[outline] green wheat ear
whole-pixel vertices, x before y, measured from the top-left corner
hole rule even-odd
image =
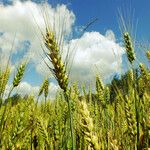
[[[123,35],[125,47],[128,59],[131,64],[132,64],[136,57],[135,58],[135,54],[133,46],[131,37],[129,33],[127,32],[126,31]]]
[[[110,91],[109,87],[106,87],[105,90],[104,95],[106,104],[107,103],[111,102],[110,101]]]
[[[17,87],[20,83],[22,78],[23,78],[26,67],[27,63],[22,63],[24,64],[21,64],[17,70],[17,73],[14,78],[13,83],[13,87]]]
[[[10,70],[11,69],[7,68],[6,69],[3,73],[1,70],[0,75],[0,98],[2,98],[7,84],[10,74]]]
[[[103,83],[101,79],[97,74],[96,79],[96,91],[99,92],[103,92],[104,88],[104,87]]]
[[[46,99],[48,95],[49,86],[49,82],[48,79],[46,79],[44,85],[44,95]]]
[[[38,103],[39,98],[42,94],[43,93],[44,93],[45,101],[45,105],[46,107],[46,102],[48,94],[49,88],[49,81],[47,77],[43,82],[42,86],[40,87],[38,95],[37,102]]]
[[[7,99],[8,98],[9,98],[11,94],[15,87],[17,87],[20,83],[24,75],[24,74],[26,67],[27,63],[24,63],[22,64],[18,67],[17,72],[13,80],[13,85],[10,91],[9,92]]]
[[[44,91],[44,96],[47,97],[48,96],[48,92],[49,82],[47,77],[43,82],[43,83],[39,90],[38,97],[41,96]]]
[[[42,94],[44,90],[44,83],[43,83],[39,90],[38,96],[39,98]]]

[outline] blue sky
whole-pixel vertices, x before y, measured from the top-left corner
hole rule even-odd
[[[149,39],[150,37],[149,29],[150,23],[150,18],[149,20],[150,12],[150,1],[148,0],[82,0],[84,1],[78,0],[56,0],[54,3],[54,0],[49,0],[49,3],[57,4],[58,1],[62,4],[68,4],[69,8],[74,12],[77,18],[76,24],[79,25],[84,25],[92,19],[94,18],[98,18],[99,20],[98,22],[93,25],[92,26],[89,30],[94,30],[104,32],[108,29],[112,29],[119,37],[120,35],[120,31],[118,27],[118,21],[117,17],[118,13],[118,9],[120,9],[125,12],[131,9],[132,9],[132,12],[135,12],[134,19],[139,21],[138,22],[138,38],[140,39],[144,38],[145,39]]]
[[[89,30],[94,30],[104,32],[108,29],[112,29],[119,37],[120,35],[120,31],[118,27],[118,23],[117,19],[118,9],[120,9],[126,12],[127,10],[131,8],[135,13],[135,18],[133,18],[138,20],[138,34],[137,34],[139,39],[146,39],[146,40],[150,38],[149,28],[150,24],[149,18],[150,14],[150,1],[148,0],[99,0],[83,0],[85,1],[77,0],[48,0],[48,3],[53,5],[54,7],[58,4],[66,4],[75,14],[77,19],[76,21],[76,25],[84,25],[94,18],[98,18],[99,20],[98,22],[91,26]],[[4,4],[12,4],[12,0],[2,0],[0,1]],[[44,1],[46,0],[31,0],[34,2],[39,3]],[[21,1],[25,1],[27,0],[23,0]]]
[[[72,79],[81,81],[90,80],[94,78],[93,71],[94,73],[94,65],[100,65],[100,71],[103,77],[107,77],[107,82],[114,74],[118,73],[118,60],[113,58],[114,56],[112,49],[117,53],[119,50],[119,59],[122,59],[123,69],[127,70],[125,62],[126,62],[125,54],[121,52],[124,46],[121,43],[121,34],[118,23],[118,9],[124,12],[130,16],[134,14],[133,23],[135,27],[138,21],[137,30],[137,36],[136,38],[137,42],[149,42],[150,36],[149,28],[150,26],[150,22],[149,18],[150,14],[150,0],[83,0],[49,0],[50,12],[55,11],[53,12],[57,13],[56,5],[60,4],[60,9],[65,9],[70,20],[68,22],[68,27],[65,28],[68,33],[75,33],[78,35],[75,29],[79,29],[97,17],[98,20],[87,29],[85,33],[82,37],[74,37],[68,42],[73,43],[73,41],[79,41],[77,53],[75,57],[75,62],[74,67],[72,71]],[[32,54],[32,59],[28,67],[23,81],[24,83],[22,87],[25,86],[28,88],[33,87],[37,90],[42,81],[45,76],[46,72],[46,67],[41,67],[43,63],[38,56],[37,51],[40,51],[40,45],[36,47],[35,45],[40,42],[34,37],[35,30],[31,30],[31,28],[34,29],[35,22],[33,22],[33,17],[28,17],[29,10],[36,14],[35,17],[41,17],[40,14],[37,15],[37,11],[43,2],[45,0],[34,0],[30,1],[26,0],[4,0],[0,2],[0,3],[4,4],[0,9],[1,13],[0,18],[0,43],[9,42],[8,46],[3,45],[0,47],[1,57],[5,58],[10,48],[15,31],[17,34],[15,45],[14,52],[12,56],[12,64],[15,69],[18,64],[20,59],[24,58],[25,56],[28,57],[28,54]],[[142,49],[138,49],[137,55],[142,62],[148,64],[145,57]],[[52,77],[51,80],[55,89],[57,85],[55,80]],[[64,16],[62,11],[61,17]],[[128,11],[131,10],[131,13]]]
[[[133,26],[138,29],[135,30],[135,28],[133,32],[137,32],[136,34],[136,38],[137,42],[141,42],[142,44],[145,40],[147,44],[148,43],[150,38],[150,31],[149,33],[150,21],[149,17],[150,15],[150,1],[148,0],[83,0],[85,1],[77,0],[59,0],[60,3],[68,4],[68,6],[75,14],[77,18],[76,22],[76,26],[85,25],[90,21],[93,19],[98,18],[98,21],[93,24],[89,29],[88,27],[88,31],[97,31],[103,33],[103,34],[109,29],[113,30],[115,34],[117,39],[120,40],[121,36],[121,32],[120,32],[118,20],[119,10],[120,10],[132,19],[133,19]],[[142,50],[137,50],[137,55],[138,59],[148,65],[149,65],[148,61],[144,59],[146,59],[143,54],[144,52],[141,53]],[[49,3],[52,3],[57,4],[57,1],[54,2],[54,0],[49,0]],[[126,65],[124,62],[123,66],[126,71],[125,65]],[[124,57],[123,60],[128,61]],[[134,14],[134,17],[131,16]],[[131,14],[129,12],[130,10]]]

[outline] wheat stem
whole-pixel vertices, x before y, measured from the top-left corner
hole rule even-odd
[[[54,69],[52,69],[53,71],[54,76],[58,82],[58,83],[60,87],[64,92],[64,95],[66,100],[68,104],[69,113],[70,121],[70,126],[72,142],[72,149],[74,149],[74,140],[73,125],[73,121],[71,109],[70,102],[69,98],[70,98],[68,94],[68,77],[66,73],[66,68],[62,60],[62,58],[60,54],[60,49],[59,45],[58,45],[56,40],[55,33],[51,31],[49,30],[51,29],[46,28],[46,36],[44,37],[44,41],[46,46],[49,51],[49,53],[47,55],[48,59],[52,61],[51,62],[53,65]]]

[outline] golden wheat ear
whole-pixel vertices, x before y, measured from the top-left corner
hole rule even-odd
[[[60,54],[60,48],[58,44],[57,43],[55,33],[50,30],[51,29],[46,28],[46,33],[44,37],[44,41],[46,48],[47,46],[48,52],[46,55],[47,57],[51,62],[53,66],[53,72],[51,72],[55,75],[54,76],[58,82],[59,85],[61,89],[63,89],[66,93],[68,86],[68,76],[66,72],[66,68],[62,60],[62,58]]]
[[[82,101],[78,104],[80,104],[79,113],[81,115],[80,120],[80,125],[81,131],[84,135],[85,136],[85,140],[89,143],[94,150],[98,150],[100,149],[100,145],[99,145],[97,136],[93,134],[93,129],[94,127],[92,118],[90,117],[90,113],[87,107],[87,105],[85,101]]]

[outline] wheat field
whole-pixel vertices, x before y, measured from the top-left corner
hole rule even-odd
[[[18,68],[12,82],[12,86],[6,98],[4,95],[8,81],[11,75],[11,69],[8,64],[4,69],[0,68],[0,149],[5,150],[136,150],[146,150],[150,149],[150,71],[148,66],[139,62],[136,68],[132,64],[137,60],[134,49],[134,44],[130,32],[126,31],[122,34],[122,36],[126,53],[130,67],[126,73],[122,75],[120,79],[115,78],[108,84],[104,84],[101,78],[101,75],[95,73],[95,89],[94,93],[91,87],[88,91],[84,86],[80,90],[78,83],[69,84],[69,74],[65,63],[62,58],[60,50],[61,48],[57,41],[57,38],[54,31],[47,26],[43,35],[43,41],[47,50],[46,56],[54,68],[47,66],[55,78],[61,90],[56,96],[54,100],[49,100],[48,96],[49,92],[48,88],[50,83],[48,77],[42,82],[37,98],[30,95],[23,97],[13,93],[14,89],[20,84],[27,68],[27,62],[23,62]],[[150,51],[146,51],[145,55],[150,64]],[[44,99],[40,99],[43,94]]]

